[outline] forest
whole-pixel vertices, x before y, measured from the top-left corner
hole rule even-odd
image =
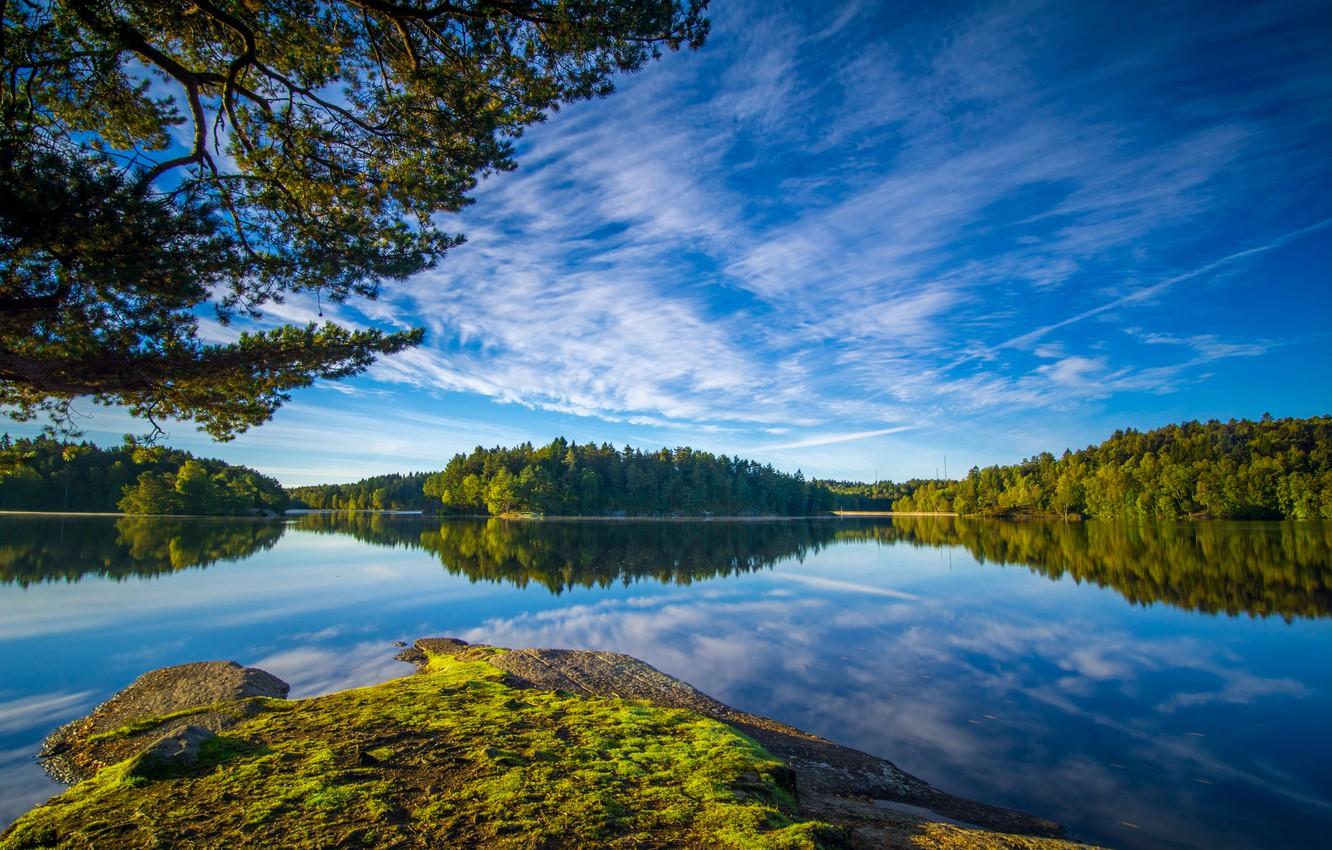
[[[254,470],[130,440],[112,450],[44,438],[0,439],[0,510],[69,511],[121,511],[131,514],[240,514],[297,507],[319,510],[403,510],[456,515],[636,516],[808,516],[835,510],[957,513],[965,515],[1133,518],[1332,519],[1332,416],[1275,419],[1267,415],[1260,420],[1188,422],[1149,431],[1121,430],[1099,445],[1055,456],[1047,452],[1017,464],[972,469],[963,479],[860,482],[810,479],[749,460],[683,447],[650,451],[557,439],[542,447],[482,448],[455,455],[442,471],[379,475],[356,482],[289,488]]]
[[[190,452],[139,443],[130,438],[116,448],[101,448],[89,442],[63,443],[46,437],[11,439],[8,433],[0,437],[0,510],[91,512],[123,512],[129,514],[223,515],[284,511],[289,497],[276,480],[254,470],[215,459],[195,458]]]
[[[645,452],[628,447],[621,450],[607,444],[579,444],[559,438],[540,448],[527,443],[511,448],[475,448],[470,454],[456,454],[441,472],[376,476],[355,483],[298,487],[290,490],[295,506],[331,510],[421,510],[459,515],[527,514],[604,516],[805,515],[838,507],[838,498],[825,486],[751,461],[716,455],[686,447]]]
[[[527,443],[513,448],[475,449],[469,454],[456,454],[442,471],[426,478],[423,491],[450,513],[500,515],[504,514],[681,516],[808,515],[834,507],[829,490],[805,479],[799,471],[791,475],[751,461],[681,447],[645,452],[627,446],[621,451],[608,444],[577,444],[560,438],[538,449]]]
[[[925,482],[893,503],[894,512],[955,512],[960,514],[1081,516],[1108,518],[1156,518],[1299,519],[1332,518],[1332,416],[1275,419],[1265,415],[1261,420],[1193,421],[1149,431],[1120,430],[1099,445],[1056,456],[1046,452],[1015,465],[974,468],[960,481]]]
[[[1332,517],[1332,416],[1277,419],[1267,416],[1259,420],[1189,422],[1144,432],[1122,429],[1100,444],[1056,457],[1048,452],[1016,464],[972,469],[963,480],[852,481],[805,479],[755,462],[683,447],[650,451],[556,440],[544,447],[481,448],[455,456],[441,473],[379,476],[351,484],[296,488],[290,491],[299,504],[318,509],[394,509],[474,515],[512,514],[666,516],[810,515],[831,510],[959,513],[966,515],[1144,518],[1310,519]]]
[[[292,500],[292,507],[316,510],[388,510],[433,512],[437,501],[426,497],[422,486],[430,473],[394,473],[375,476],[346,484],[326,484],[292,487],[287,491]]]

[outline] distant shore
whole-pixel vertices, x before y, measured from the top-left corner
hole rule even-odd
[[[284,518],[284,514],[275,513],[267,514],[252,513],[248,514],[132,514],[119,512],[40,511],[0,510],[0,515],[60,517],[151,517],[177,519],[256,519],[267,520]]]
[[[514,514],[487,515],[473,514],[436,514],[419,511],[360,509],[353,510],[331,509],[292,509],[284,513],[268,516],[248,514],[222,514],[210,515],[188,514],[128,514],[120,512],[88,512],[0,510],[0,515],[64,517],[155,517],[177,519],[277,519],[316,515],[364,514],[401,517],[421,517],[443,519],[502,519],[506,520],[640,522],[702,522],[715,521],[738,522],[763,522],[868,517],[893,516],[893,512],[829,512],[813,515],[722,515],[708,516],[692,515],[670,516],[634,515],[560,515]],[[897,516],[941,516],[954,514],[898,513]]]
[[[958,516],[957,512],[935,512],[913,511],[858,511],[834,510],[833,514],[839,517],[881,517],[904,516]]]
[[[45,516],[84,516],[107,517],[119,517],[128,515],[120,512],[82,512],[60,511],[33,511],[11,510],[0,510],[0,515],[22,515]]]

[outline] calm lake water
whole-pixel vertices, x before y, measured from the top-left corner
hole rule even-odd
[[[41,738],[54,726],[84,713],[148,668],[223,657],[264,668],[292,683],[294,698],[367,684],[411,672],[393,659],[394,641],[438,634],[503,645],[605,649],[631,653],[741,709],[773,717],[883,757],[950,792],[1058,819],[1078,838],[1124,848],[1327,847],[1332,814],[1332,523],[1021,524],[936,518],[767,522],[561,522],[446,520],[361,514],[264,521],[0,516],[0,824],[57,791],[33,761]]]

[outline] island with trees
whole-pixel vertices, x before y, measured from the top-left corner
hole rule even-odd
[[[820,483],[806,480],[802,473],[786,474],[768,464],[682,447],[647,452],[627,446],[620,450],[606,443],[579,444],[559,437],[541,448],[525,443],[515,447],[476,448],[469,453],[455,455],[440,472],[371,477],[355,483],[296,487],[289,491],[295,505],[320,510],[421,510],[456,515],[487,516],[541,515],[554,516],[806,516],[829,511],[838,505],[836,493]]]

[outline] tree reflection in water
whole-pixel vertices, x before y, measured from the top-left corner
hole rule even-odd
[[[498,519],[414,521],[389,514],[310,514],[299,519],[297,528],[332,533],[348,533],[363,541],[381,545],[413,545],[433,553],[451,574],[466,576],[473,581],[509,582],[522,588],[534,582],[557,594],[573,587],[601,587],[647,579],[675,585],[760,570],[789,559],[801,559],[835,542],[842,527],[836,519],[811,521],[531,521]]]
[[[291,522],[237,519],[42,517],[5,517],[0,538],[0,581],[22,585],[46,581],[75,581],[88,574],[116,579],[151,576],[243,558],[274,546],[289,526],[307,532],[347,535],[372,545],[420,549],[432,553],[450,573],[477,581],[508,582],[523,588],[533,582],[557,594],[574,587],[603,587],[643,580],[678,584],[757,571],[837,545],[859,543],[965,548],[978,562],[1022,566],[1052,579],[1070,578],[1113,589],[1133,604],[1161,603],[1196,612],[1315,618],[1332,614],[1332,522],[1201,522],[1197,523],[1015,522],[949,517],[895,517],[890,521],[834,520],[714,521],[555,521],[439,519],[376,513],[305,514]]]
[[[1125,523],[1109,521],[1066,522],[1011,522],[950,517],[894,517],[892,524],[846,531],[844,537],[926,546],[963,546],[978,562],[1022,566],[1054,580],[1067,576],[1113,589],[1133,604],[1163,603],[1188,610],[1235,615],[1298,617],[1324,617],[1332,613],[1332,522],[1263,522]]]
[[[77,581],[88,575],[119,580],[151,577],[196,567],[206,567],[220,561],[238,561],[273,547],[287,529],[282,520],[226,518],[183,518],[132,516],[118,517],[7,517],[0,527],[0,582],[25,586],[39,582]]]

